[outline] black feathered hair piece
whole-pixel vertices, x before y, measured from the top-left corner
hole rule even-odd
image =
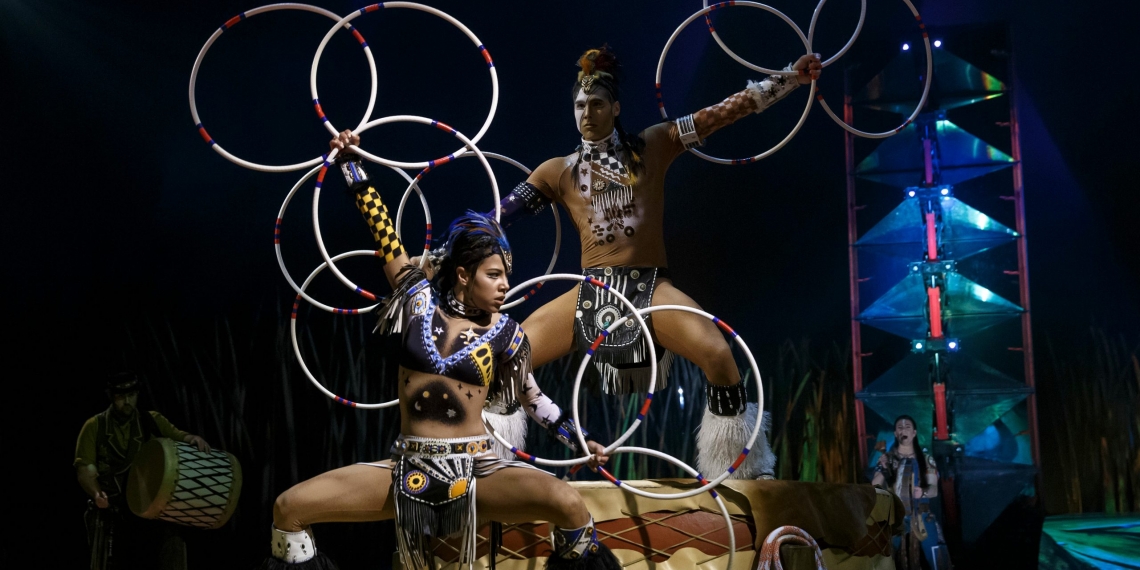
[[[600,87],[607,91],[612,101],[618,101],[620,96],[620,62],[606,43],[601,48],[589,49],[580,56],[577,63],[580,70],[572,90],[572,97],[577,97],[580,90],[591,94]],[[636,182],[636,176],[644,170],[641,155],[646,143],[639,137],[630,135],[624,130],[619,117],[614,117],[614,124],[620,143],[619,159],[624,163],[631,175],[631,182]]]

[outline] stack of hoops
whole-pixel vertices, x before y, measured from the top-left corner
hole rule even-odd
[[[500,190],[489,160],[506,162],[529,176],[530,169],[505,155],[482,151],[477,145],[493,123],[499,100],[498,72],[488,49],[466,25],[438,9],[412,2],[389,2],[370,5],[343,17],[319,7],[295,3],[271,4],[243,12],[226,21],[209,37],[196,58],[190,75],[189,100],[192,118],[199,135],[217,153],[239,166],[262,172],[290,172],[308,169],[286,194],[274,225],[274,247],[281,271],[296,294],[291,316],[290,331],[295,356],[304,374],[317,389],[334,401],[353,408],[378,409],[398,405],[398,400],[379,403],[356,403],[331,392],[316,378],[305,363],[297,339],[297,316],[302,300],[326,312],[342,315],[361,315],[378,307],[378,295],[360,287],[340,271],[336,263],[350,257],[378,255],[376,250],[355,250],[332,255],[327,251],[321,233],[318,213],[323,180],[335,159],[336,151],[295,164],[267,165],[243,160],[223,148],[208,132],[198,112],[195,94],[199,69],[209,49],[224,34],[251,17],[274,11],[293,10],[319,14],[335,21],[318,46],[310,68],[310,96],[317,117],[333,137],[339,132],[324,112],[316,85],[322,55],[330,39],[341,29],[351,34],[363,50],[369,67],[371,89],[365,114],[353,130],[356,134],[389,123],[414,123],[443,130],[463,145],[446,156],[422,162],[404,162],[377,156],[353,145],[350,149],[365,159],[390,168],[407,182],[397,211],[396,230],[400,238],[404,211],[413,191],[420,201],[426,220],[424,253],[432,248],[432,223],[428,200],[419,185],[427,173],[459,158],[474,157],[480,162],[490,182],[495,216],[499,217]],[[370,120],[378,94],[376,61],[365,38],[350,22],[381,9],[423,11],[447,22],[466,35],[488,68],[492,92],[490,107],[482,126],[471,138],[442,122],[421,116],[395,115]],[[606,454],[627,453],[645,454],[677,465],[698,480],[702,486],[679,493],[654,493],[624,484],[603,468],[598,470],[608,480],[630,493],[656,499],[680,499],[707,492],[716,499],[728,528],[730,543],[728,566],[732,566],[736,540],[727,508],[714,488],[730,476],[745,459],[760,433],[760,421],[753,429],[749,440],[732,466],[711,479],[664,451],[623,445],[642,423],[650,409],[657,376],[655,347],[649,343],[650,387],[639,413],[628,429],[606,448]],[[311,219],[322,262],[298,285],[284,263],[281,248],[282,219],[296,192],[315,176]],[[771,13],[789,25],[801,41],[807,53],[811,53],[817,21],[826,0],[821,0],[815,8],[806,36],[791,18],[771,6],[751,1],[732,1],[710,4],[705,0],[702,8],[684,20],[667,39],[657,65],[655,80],[659,111],[664,119],[668,117],[662,93],[662,73],[667,55],[681,32],[702,16],[715,42],[735,61],[758,73],[788,75],[796,72],[771,69],[748,62],[730,49],[716,32],[709,15],[712,11],[732,7],[756,8]],[[637,309],[622,294],[609,290],[630,310],[600,334],[579,365],[573,386],[572,413],[580,446],[587,448],[580,428],[578,399],[581,385],[594,350],[609,333],[631,319],[649,335],[644,316],[659,311],[686,311],[710,319],[739,346],[753,371],[759,408],[764,409],[764,389],[756,362],[745,341],[722,320],[704,311],[684,306],[666,305]],[[925,88],[914,112],[897,128],[882,132],[865,132],[846,123],[834,113],[812,82],[802,115],[788,135],[770,149],[750,157],[734,159],[717,158],[691,148],[690,152],[713,163],[731,165],[747,164],[768,157],[786,145],[801,129],[812,107],[813,97],[836,123],[856,137],[885,138],[900,132],[917,117],[929,94],[932,72],[931,45],[922,20],[911,0],[902,0],[919,24],[926,50]],[[509,292],[502,310],[514,307],[531,297],[546,281],[563,280],[609,289],[608,285],[589,277],[575,274],[552,274],[561,244],[561,227],[558,209],[552,206],[555,228],[554,250],[545,274],[519,284]],[[335,307],[321,302],[305,292],[315,277],[328,268],[344,285],[373,304],[354,308]],[[589,457],[555,461],[526,454],[488,426],[490,433],[523,460],[543,466],[564,467],[584,464]],[[867,0],[861,0],[860,16],[851,38],[835,55],[821,62],[826,68],[850,49],[863,27]]]

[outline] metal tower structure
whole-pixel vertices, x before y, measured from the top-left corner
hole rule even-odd
[[[939,463],[944,522],[965,543],[974,543],[1017,496],[1031,491],[1039,462],[1022,182],[1015,106],[1009,85],[940,46],[935,50],[932,98],[919,118],[857,162],[855,140],[849,133],[846,142],[849,253],[853,371],[860,453],[865,462],[874,460],[867,441],[885,438],[899,414],[915,417],[920,439]],[[845,119],[851,123],[857,109],[909,114],[917,102],[925,54],[905,47],[858,92],[845,97]],[[1009,119],[995,122],[1011,137],[1005,151],[966,130],[949,117],[969,125],[975,108],[984,118],[998,111]],[[996,45],[1007,67],[1001,74],[1010,78],[1010,57]],[[975,207],[966,198],[988,205]]]

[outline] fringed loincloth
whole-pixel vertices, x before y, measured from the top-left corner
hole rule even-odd
[[[592,362],[605,392],[610,394],[645,393],[650,384],[649,345],[653,338],[645,338],[644,333],[635,320],[631,319],[609,334],[594,351]],[[575,336],[579,353],[584,354],[601,332],[621,317],[629,313],[628,308],[606,289],[585,285],[580,288],[575,317]],[[657,279],[668,276],[667,268],[641,267],[584,268],[583,274],[595,278],[624,296],[639,309],[650,307]],[[654,391],[659,391],[666,386],[673,353],[657,345],[658,365],[657,382]],[[645,320],[652,330],[651,316],[646,316]]]

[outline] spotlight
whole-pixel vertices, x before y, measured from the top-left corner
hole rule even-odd
[[[935,48],[939,48],[942,46],[942,42],[940,39],[936,39],[933,44]]]
[[[902,51],[907,51],[911,48],[910,47],[909,43],[903,43],[901,47]]]
[[[949,342],[948,343],[948,349],[952,351],[957,349],[959,344],[955,341],[951,341]]]
[[[922,340],[912,340],[911,351],[915,353],[923,353],[926,347],[926,343]]]
[[[916,194],[917,193],[913,190],[911,190],[907,192],[909,197],[914,197]]]
[[[947,196],[949,193],[949,189],[947,188],[943,188],[941,189],[941,193],[943,196]]]

